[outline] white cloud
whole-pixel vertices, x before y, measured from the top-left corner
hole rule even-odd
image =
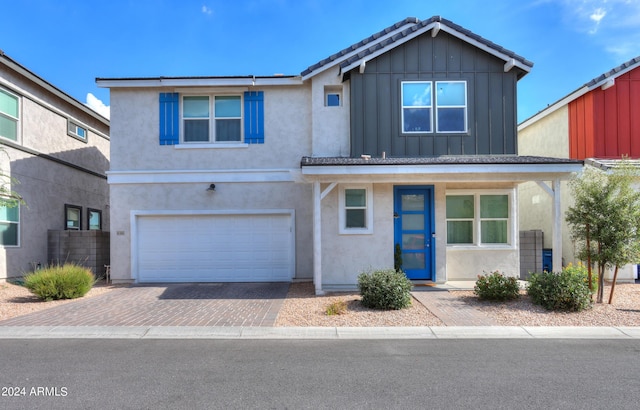
[[[211,15],[213,11],[213,10],[205,5],[203,5],[201,9],[202,13],[207,15]]]
[[[101,115],[108,119],[110,118],[110,107],[104,104],[101,100],[96,97],[91,93],[87,93],[86,100],[86,105]]]

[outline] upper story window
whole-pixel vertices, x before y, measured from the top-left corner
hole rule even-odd
[[[467,106],[466,81],[407,81],[401,83],[402,114],[402,134],[416,134],[437,133],[462,133],[467,132]]]
[[[83,141],[87,141],[87,129],[79,125],[71,120],[68,120],[68,133],[69,135],[74,137]]]
[[[18,141],[19,102],[18,97],[0,88],[0,137],[6,138],[14,141]]]
[[[447,245],[509,245],[511,241],[512,222],[514,218],[511,214],[511,193],[503,192],[496,193],[446,194]]]
[[[324,88],[324,105],[327,107],[338,107],[342,105],[342,85],[335,86],[337,85],[326,85]]]
[[[242,98],[238,95],[225,95],[221,96],[184,96],[182,100],[183,104],[183,142],[240,142],[242,138]]]

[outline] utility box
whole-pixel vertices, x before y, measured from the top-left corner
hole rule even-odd
[[[552,249],[543,249],[542,256],[543,271],[552,272],[553,266],[553,264]]]

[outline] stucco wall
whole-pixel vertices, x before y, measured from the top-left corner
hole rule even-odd
[[[349,137],[350,85],[350,81],[341,82],[342,77],[339,73],[339,67],[334,67],[312,78],[312,92],[311,96],[312,114],[312,156],[337,156],[346,157],[350,156]],[[341,88],[341,105],[337,107],[325,107],[325,86]]]
[[[112,231],[111,244],[111,274],[114,281],[129,281],[131,277],[131,211],[151,211],[174,210],[190,211],[217,210],[231,211],[246,210],[295,209],[296,264],[295,279],[312,278],[312,225],[308,222],[312,220],[311,209],[311,187],[306,184],[298,184],[291,182],[285,183],[217,183],[215,192],[206,192],[206,184],[198,183],[111,185],[111,227]]]
[[[41,88],[25,77],[9,70],[0,63],[0,87],[19,97],[20,116],[18,124],[18,141],[4,141],[2,146],[8,155],[0,154],[0,169],[20,181],[12,188],[24,198],[27,206],[21,206],[19,228],[20,246],[0,247],[0,280],[20,276],[32,270],[34,263],[47,264],[47,229],[65,229],[64,204],[70,204],[82,207],[82,225],[86,226],[87,208],[101,209],[103,230],[109,231],[109,208],[108,187],[106,179],[92,174],[105,175],[109,165],[110,146],[108,136],[108,125],[66,101]],[[66,134],[68,117],[87,129],[87,141],[81,141]],[[85,168],[88,172],[45,158],[49,156]]]
[[[225,148],[223,144],[210,144],[206,147],[199,143],[197,148],[189,148],[189,144],[159,146],[159,93],[168,90],[156,89],[111,89],[111,148],[112,156],[111,171],[150,170],[214,169],[242,169],[299,168],[301,157],[311,152],[311,115],[309,102],[310,86],[303,87],[274,87],[259,89],[264,91],[265,137],[265,144],[251,144],[237,148]],[[239,88],[238,94],[242,92],[243,88]]]

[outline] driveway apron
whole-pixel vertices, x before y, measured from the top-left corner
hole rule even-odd
[[[116,289],[104,294],[37,312],[1,321],[0,326],[273,326],[289,287],[288,283],[189,283],[185,284],[169,284],[137,285],[125,288]]]

